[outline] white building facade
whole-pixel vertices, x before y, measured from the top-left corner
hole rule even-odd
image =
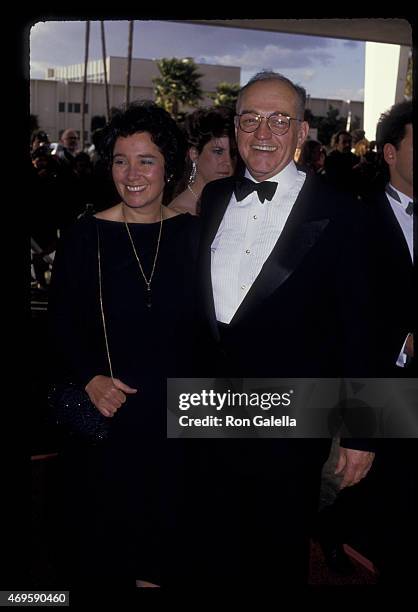
[[[81,106],[83,86],[84,64],[77,64],[72,66],[47,68],[45,79],[30,79],[30,113],[37,116],[40,128],[47,132],[51,141],[57,141],[62,129],[71,128],[81,132]],[[91,118],[95,116],[106,116],[106,103],[104,83],[104,69],[102,60],[90,60],[87,66],[87,81],[85,127],[85,142],[90,141],[90,130]],[[153,79],[160,76],[156,60],[132,58],[130,100],[141,99],[154,99],[154,88]],[[213,102],[206,94],[215,92],[218,84],[223,81],[232,84],[240,83],[241,68],[234,66],[224,66],[205,64],[197,64],[198,71],[202,74],[201,87],[205,95],[199,106],[211,106]],[[106,58],[107,77],[110,107],[117,107],[123,104],[126,98],[126,80],[127,58],[110,56]],[[360,125],[363,126],[363,102],[335,99],[315,98],[308,96],[307,106],[315,116],[326,116],[330,106],[339,110],[340,116],[347,117],[349,111],[360,119]]]
[[[30,79],[30,113],[37,116],[39,127],[47,132],[51,141],[58,141],[59,132],[69,127],[81,132],[81,107],[83,87],[84,63],[71,66],[46,69],[46,79]],[[104,82],[104,69],[102,60],[88,61],[85,118],[85,140],[90,141],[90,124],[93,116],[106,116],[106,102]],[[155,99],[153,79],[160,76],[156,60],[132,58],[131,75],[130,100],[141,99]],[[240,83],[241,67],[204,64],[195,64],[202,75],[200,83],[204,96],[200,103],[201,106],[210,106],[214,104],[207,94],[215,92],[218,84],[223,81],[232,84]],[[122,57],[106,57],[106,64],[110,107],[118,107],[126,101],[126,81],[127,59]]]

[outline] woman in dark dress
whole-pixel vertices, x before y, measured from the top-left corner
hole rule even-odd
[[[57,250],[51,282],[50,309],[51,330],[56,353],[57,373],[81,384],[96,407],[111,422],[107,440],[93,447],[72,438],[63,454],[64,472],[67,476],[65,494],[69,546],[74,550],[67,567],[74,585],[129,587],[159,585],[174,577],[176,563],[170,564],[169,553],[176,549],[173,535],[177,532],[176,513],[181,514],[182,455],[176,440],[166,440],[166,377],[192,376],[190,367],[194,329],[194,283],[198,220],[190,215],[177,214],[163,204],[169,200],[168,189],[181,174],[184,152],[181,134],[168,113],[151,102],[139,102],[115,113],[104,131],[103,147],[111,165],[113,179],[121,200],[117,205],[79,221],[69,230]]]

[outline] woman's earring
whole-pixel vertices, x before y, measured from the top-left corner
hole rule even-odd
[[[197,166],[196,161],[193,160],[192,163],[192,167],[190,175],[188,180],[188,184],[190,185],[194,183],[196,178],[197,170]]]

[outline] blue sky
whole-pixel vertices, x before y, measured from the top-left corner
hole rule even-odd
[[[193,57],[195,62],[237,66],[241,66],[241,84],[245,83],[253,74],[263,69],[272,69],[282,73],[303,86],[312,97],[359,100],[363,100],[365,43],[357,41],[209,26],[161,21],[134,21],[133,57],[155,59],[163,57]],[[35,23],[30,32],[30,78],[44,78],[46,67],[61,66],[84,62],[85,23],[80,21],[48,21]],[[128,21],[105,21],[107,55],[126,56],[128,43]],[[89,59],[101,59],[100,21],[91,21]]]

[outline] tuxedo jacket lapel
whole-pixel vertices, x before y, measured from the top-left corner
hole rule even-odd
[[[281,286],[298,267],[300,263],[314,245],[329,222],[328,216],[315,215],[314,211],[318,209],[317,202],[318,193],[311,185],[312,181],[307,177],[294,205],[281,234],[258,276],[232,319],[231,324],[234,324],[253,308]],[[229,178],[212,184],[210,201],[205,202],[206,208],[202,210],[203,231],[201,236],[200,253],[200,277],[201,293],[203,300],[202,306],[206,319],[209,323],[214,336],[219,339],[219,333],[216,320],[211,278],[211,245],[216,235],[233,192],[234,180]]]
[[[382,192],[379,197],[377,204],[379,207],[380,218],[385,230],[385,240],[392,242],[391,247],[394,253],[398,255],[399,259],[407,269],[412,263],[407,242],[395,214],[385,193]],[[376,231],[381,235],[380,229]]]
[[[330,219],[326,216],[315,216],[314,211],[318,208],[314,193],[311,188],[311,182],[308,177],[297,198],[280,236],[248,293],[232,319],[231,324],[236,323],[250,310],[267,298],[283,284],[297,269],[299,265],[317,241],[328,224]]]
[[[214,304],[211,276],[211,246],[220,225],[233,192],[234,182],[233,178],[228,178],[215,182],[220,184],[220,188],[216,189],[219,186],[212,183],[213,195],[207,203],[207,207],[202,210],[202,229],[199,253],[199,265],[200,275],[199,279],[203,301],[202,306],[206,320],[209,322],[213,336],[219,340],[219,335]]]

